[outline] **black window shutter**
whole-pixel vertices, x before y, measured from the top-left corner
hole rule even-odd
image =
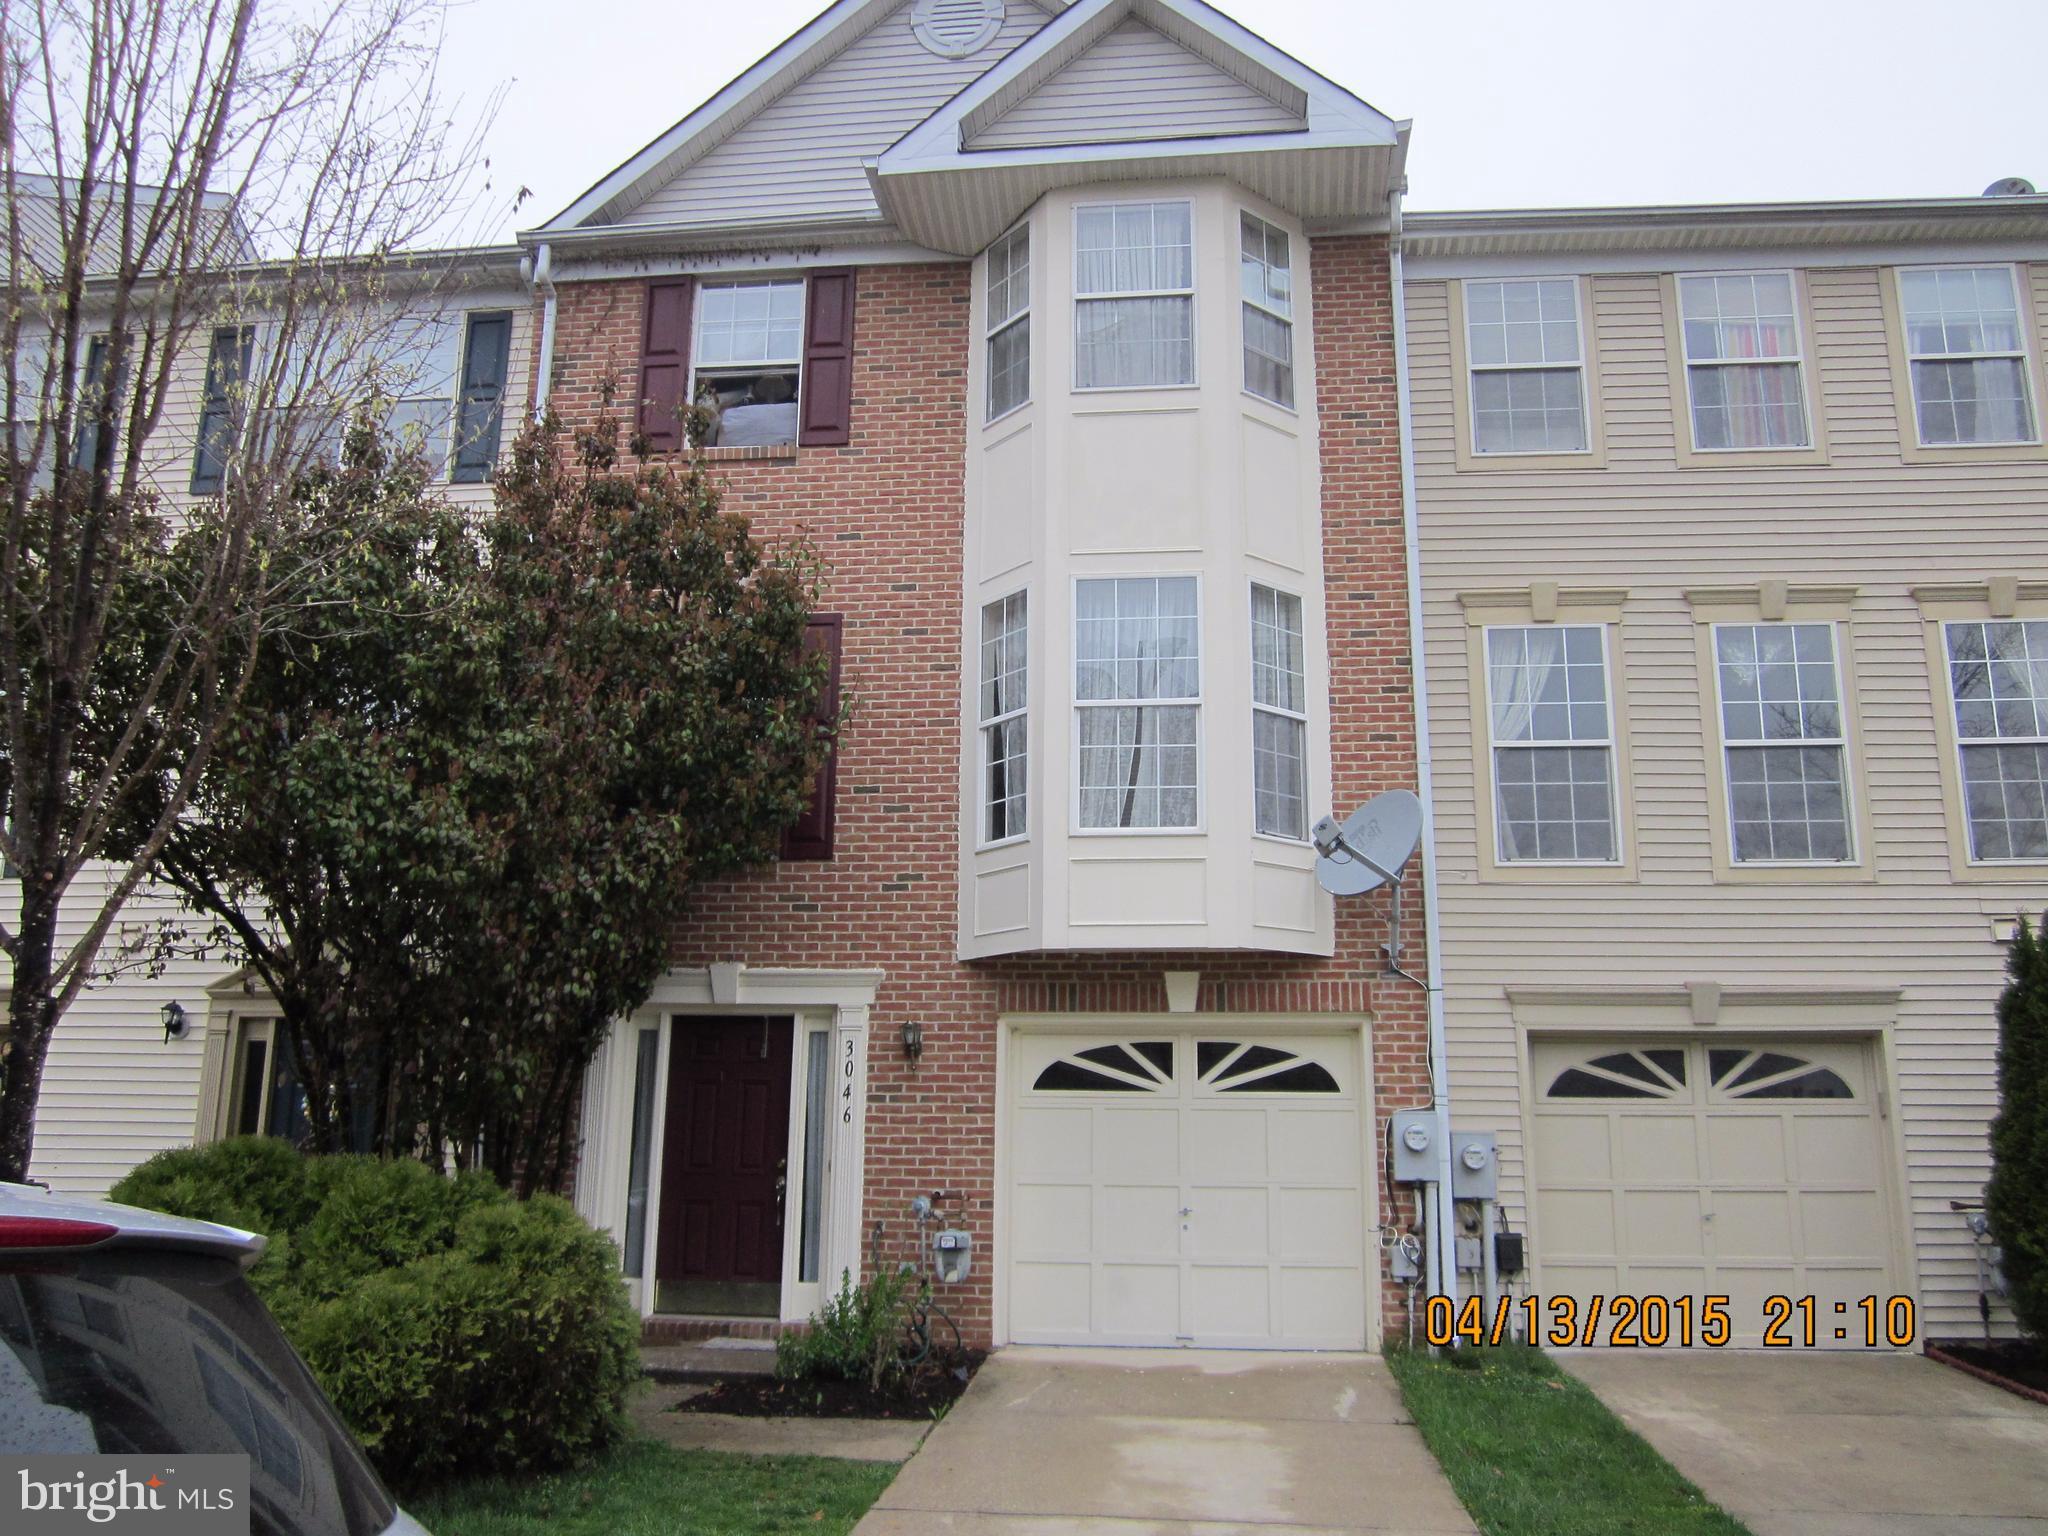
[[[836,769],[836,743],[819,769],[812,787],[810,804],[785,834],[782,858],[789,861],[828,860],[833,857]],[[813,614],[808,622],[803,645],[807,654],[825,651],[830,655],[829,677],[816,707],[820,728],[838,720],[840,690],[842,617],[836,614]]]
[[[190,488],[193,494],[218,493],[223,487],[227,462],[233,442],[235,405],[234,390],[248,374],[253,344],[253,327],[221,327],[212,332],[203,403]]]
[[[499,453],[504,397],[508,381],[511,316],[508,312],[474,314],[469,319],[459,400],[453,481],[472,484],[488,480]]]
[[[680,414],[684,406],[690,366],[689,353],[694,279],[683,277],[651,280],[647,286],[637,425],[652,451],[678,452],[684,445]]]
[[[100,416],[108,407],[107,402],[116,392],[114,381],[106,377],[110,338],[104,334],[90,338],[84,379],[85,387],[79,394],[73,462],[74,467],[90,470],[95,467],[98,453]]]
[[[800,446],[843,446],[850,442],[855,297],[855,273],[853,268],[819,269],[809,275],[807,324],[800,395],[801,413],[799,440]]]

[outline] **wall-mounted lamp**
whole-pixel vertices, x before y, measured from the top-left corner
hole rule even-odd
[[[187,1013],[178,1001],[172,1000],[163,1005],[159,1012],[166,1042],[176,1039],[183,1039],[189,1031],[189,1021]]]
[[[906,1059],[914,1065],[922,1058],[924,1046],[923,1030],[920,1021],[905,1021],[901,1027],[901,1040]]]

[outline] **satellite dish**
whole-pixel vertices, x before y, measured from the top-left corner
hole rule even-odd
[[[1399,883],[1402,869],[1418,849],[1424,818],[1420,799],[1410,791],[1397,788],[1374,797],[1339,825],[1332,816],[1317,822],[1313,835],[1318,854],[1315,868],[1319,884],[1334,895],[1361,895],[1392,881]]]
[[[2026,178],[2014,176],[2000,179],[1987,187],[1982,195],[1988,197],[2032,196],[2036,194],[2036,189],[2033,183]]]

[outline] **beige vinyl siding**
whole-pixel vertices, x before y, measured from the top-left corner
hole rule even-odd
[[[983,150],[1033,145],[1122,142],[1147,139],[1300,130],[1306,126],[1300,117],[1141,22],[1123,24],[969,142],[968,149]]]
[[[197,927],[166,891],[147,887],[125,907],[102,951],[95,979],[58,1024],[46,1061],[30,1175],[61,1191],[99,1195],[150,1155],[193,1142],[199,1104],[208,1009],[207,987],[236,969],[230,959],[173,958],[162,976],[152,979],[125,952],[162,921]],[[84,870],[63,910],[59,948],[73,941],[96,913],[112,877],[103,866]],[[165,1041],[159,1010],[172,999],[184,1006],[191,1028],[183,1040]],[[0,883],[0,902],[11,914],[18,902],[18,883]],[[0,960],[0,995],[6,992],[9,968]]]
[[[1501,1132],[1505,1201],[1517,1226],[1527,1219],[1513,986],[1681,988],[1697,980],[1737,987],[1901,989],[1892,1037],[1899,1125],[1926,1334],[1975,1329],[1975,1255],[1949,1199],[1978,1197],[1988,1170],[1986,1131],[1996,1108],[1994,1004],[2005,964],[1992,919],[2048,905],[2048,871],[1953,881],[1936,711],[1948,708],[1945,678],[1931,673],[1914,585],[2048,570],[2048,463],[1904,464],[1875,267],[1812,268],[1814,401],[1825,416],[1831,463],[1819,467],[1678,469],[1673,444],[1688,427],[1673,400],[1657,272],[1591,278],[1608,436],[1608,469],[1456,472],[1446,281],[1416,281],[1407,288],[1453,1095],[1458,1121]],[[1842,647],[1856,677],[1852,749],[1869,792],[1872,845],[1840,884],[1715,883],[1706,756],[1721,749],[1711,698],[1702,700],[1691,588],[1771,579],[1856,588]],[[1639,875],[1635,882],[1490,880],[1481,867],[1472,710],[1465,617],[1457,592],[1542,582],[1628,591],[1614,645],[1615,695],[1627,728]],[[2036,296],[2048,296],[2048,267],[2030,272]]]
[[[1011,0],[996,39],[966,59],[948,60],[926,50],[911,31],[908,3],[890,12],[835,58],[798,82],[734,132],[621,217],[623,223],[666,223],[689,227],[880,218],[861,161],[874,158],[1045,24],[1048,15],[1029,0]]]
[[[190,489],[213,325],[197,326],[173,363],[159,424],[145,449],[144,467],[168,502],[180,506],[193,501]],[[455,308],[511,314],[507,375],[500,434],[499,463],[506,463],[530,403],[534,310],[525,294],[510,290],[464,298]],[[454,483],[442,477],[434,487],[455,502],[474,505],[488,504],[492,492],[489,483]]]

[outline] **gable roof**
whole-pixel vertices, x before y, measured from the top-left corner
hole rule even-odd
[[[878,206],[904,234],[924,245],[965,255],[981,250],[1044,193],[1060,185],[1139,178],[1225,176],[1311,222],[1369,224],[1385,221],[1389,194],[1400,185],[1408,129],[1200,0],[1079,0],[890,147],[869,171]],[[1156,83],[1147,111],[1107,102],[1099,87],[1121,67],[1142,59]],[[1081,100],[1095,104],[1101,130],[1074,119]],[[1174,46],[1162,53],[1150,35]],[[1177,80],[1190,88],[1176,99]]]
[[[1068,0],[1005,0],[1001,27],[964,58],[947,58],[924,47],[912,31],[912,0],[839,0],[525,238],[538,239],[607,227],[652,225],[713,229],[881,223],[862,166],[1043,24]]]

